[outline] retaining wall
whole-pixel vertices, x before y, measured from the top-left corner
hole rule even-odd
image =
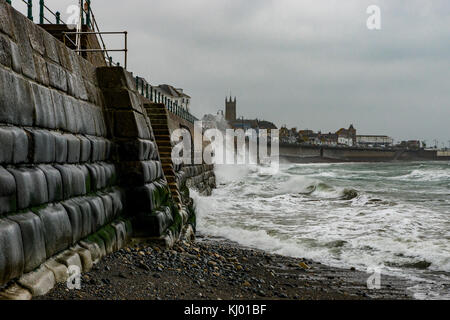
[[[131,235],[131,221],[146,228],[147,236],[165,237],[175,218],[162,169],[150,122],[143,110],[143,106],[136,92],[133,77],[121,68],[97,68],[67,48],[63,44],[15,10],[4,1],[0,1],[0,286],[7,289],[0,293],[0,298],[14,296],[28,297],[28,293],[43,294],[57,282],[64,281],[69,264],[80,262],[83,271],[104,255],[122,247]]]

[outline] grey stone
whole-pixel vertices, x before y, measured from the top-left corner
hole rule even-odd
[[[62,283],[66,281],[68,277],[68,270],[66,266],[63,263],[59,262],[52,258],[45,262],[44,266],[51,271],[54,275],[56,283]]]
[[[52,105],[54,109],[55,127],[55,128],[63,130],[68,130],[66,113],[66,109],[64,103],[63,95],[57,91],[55,90],[50,90],[51,92],[53,104]]]
[[[90,177],[91,177],[91,191],[96,191],[101,190],[106,187],[106,169],[98,164],[94,163],[95,164],[87,164],[86,167],[88,168]]]
[[[67,158],[68,150],[67,140],[64,135],[58,132],[51,132],[55,139],[55,162],[60,163],[62,164],[67,162]]]
[[[65,113],[66,119],[66,128],[69,132],[76,133],[80,132],[79,130],[81,126],[81,123],[79,126],[78,122],[81,121],[77,118],[78,114],[75,110],[75,106],[76,100],[73,98],[67,95],[62,95],[63,101],[64,115]]]
[[[28,34],[31,32],[30,29],[35,27],[33,23],[28,19],[16,10],[11,11],[13,26],[14,24],[14,32],[16,39],[16,43],[18,44],[21,57],[22,57],[22,71],[25,76],[34,80],[36,79],[36,71],[34,63],[33,54],[33,50],[31,46]]]
[[[32,126],[34,114],[34,104],[32,98],[31,90],[28,82],[18,77],[13,73],[0,68],[0,92],[3,92],[0,96],[0,122],[26,126]]]
[[[116,234],[117,244],[117,248],[119,251],[122,247],[123,249],[127,243],[128,239],[125,222],[124,224],[124,221],[114,222],[110,225],[115,229]]]
[[[91,207],[92,216],[92,220],[94,227],[93,233],[94,232],[98,230],[106,224],[106,219],[105,208],[103,202],[101,198],[97,196],[93,196],[91,197],[86,197],[87,201]]]
[[[49,82],[52,87],[63,91],[67,91],[67,80],[66,73],[64,69],[58,65],[50,62],[47,62],[47,66],[49,77]]]
[[[28,152],[28,137],[24,130],[15,127],[5,126],[0,126],[0,143],[2,150],[0,154],[0,163],[15,163],[13,164],[23,163],[27,162]]]
[[[86,162],[90,160],[91,158],[92,151],[91,140],[84,136],[79,135],[78,137],[80,140],[80,147],[81,151],[80,158],[80,162]]]
[[[10,220],[5,219],[1,219],[0,224],[0,286],[6,283],[10,280],[19,276],[23,273],[24,265],[24,258],[22,238],[21,231],[18,224]]]
[[[36,120],[35,125],[44,128],[56,129],[55,122],[55,118],[53,102],[50,90],[42,85],[31,84],[35,105],[36,116]]]
[[[11,45],[10,40],[6,37],[0,34],[0,64],[1,64],[9,68],[11,67],[12,63],[11,49]]]
[[[20,73],[21,73],[22,67],[22,59],[21,57],[19,48],[15,42],[11,42],[11,52],[12,64],[12,68],[15,72]]]
[[[7,288],[2,291],[0,291],[0,300],[8,300],[25,301],[30,300],[32,299],[32,295],[30,291],[26,289],[15,283],[11,284]]]
[[[153,212],[150,214],[147,212],[142,212],[138,214],[139,228],[145,230],[146,235],[151,236],[158,237],[164,235],[168,227],[173,223],[173,217],[169,207],[163,207],[158,210]]]
[[[83,215],[81,209],[78,203],[73,200],[69,200],[61,203],[64,207],[68,215],[70,222],[72,230],[72,239],[71,243],[72,245],[76,243],[91,231],[89,223],[86,228],[85,224],[84,226]]]
[[[57,40],[50,33],[44,32],[43,35],[42,33],[45,47],[46,56],[51,60],[57,63],[59,63],[58,51],[57,50],[56,44]]]
[[[85,197],[81,197],[79,198],[75,198],[71,200],[76,205],[77,205],[79,210],[80,210],[82,226],[81,224],[81,239],[86,237],[95,232],[96,231],[95,227],[96,221],[94,221],[92,211],[91,205],[88,202]]]
[[[44,174],[41,170],[37,168],[27,167],[27,168],[24,167],[20,168],[9,168],[8,171],[10,171],[15,178],[17,190],[21,190],[17,194],[17,207],[20,209],[25,209],[34,206],[38,206],[44,204],[48,202],[48,191],[46,179]]]
[[[55,165],[55,168],[59,170],[61,174],[63,183],[64,199],[68,199],[77,196],[85,195],[87,191],[86,185],[86,181],[89,179],[80,167],[73,165]]]
[[[123,210],[124,194],[122,190],[118,188],[113,188],[113,191],[109,192],[110,197],[111,196],[113,203],[113,214],[114,218],[118,218],[122,213]]]
[[[16,187],[16,183],[13,175],[2,167],[0,165],[0,214],[2,214],[15,211],[17,207]]]
[[[45,59],[40,56],[36,54],[33,54],[36,71],[37,77],[37,81],[41,84],[47,86],[48,86],[49,82],[49,79],[47,67]]]
[[[105,193],[106,194],[99,194],[100,197],[103,202],[103,204],[105,212],[105,223],[109,223],[113,221],[115,217],[114,216],[113,200],[112,199],[109,194]]]
[[[39,217],[31,212],[27,212],[7,217],[8,219],[13,221],[19,225],[22,237],[24,258],[24,272],[26,273],[33,270],[43,263],[46,259],[46,254],[44,232],[42,223]]]
[[[81,142],[79,138],[75,136],[70,134],[66,134],[65,137],[67,140],[67,144],[68,152],[67,150],[68,155],[67,160],[68,163],[78,163],[80,162],[81,148]]]
[[[35,271],[26,274],[21,277],[18,281],[19,284],[27,289],[31,292],[33,296],[41,296],[47,294],[54,287],[56,283],[55,278],[53,272],[44,266],[42,266]]]
[[[50,132],[46,130],[36,129],[26,129],[30,134],[33,145],[33,152],[31,156],[33,163],[39,164],[40,163],[51,163],[55,161],[55,136],[50,133]]]
[[[58,202],[63,200],[63,187],[62,178],[60,172],[55,168],[51,165],[39,165],[38,167],[45,175],[47,183],[48,191],[48,202]]]
[[[11,6],[6,3],[6,1],[2,1],[1,3],[0,1],[0,31],[8,35],[13,36],[14,36],[13,29],[11,25],[11,16],[10,14]]]
[[[59,205],[49,205],[46,207],[35,212],[40,218],[43,223],[47,257],[48,258],[65,249],[71,245],[72,237],[72,231],[70,221],[68,215],[63,206],[58,204]]]
[[[81,247],[81,246],[78,245],[73,248],[71,248],[72,251],[77,253],[79,255],[81,262],[82,266],[82,270],[85,272],[89,272],[92,269],[93,265],[92,256],[91,252],[87,249]]]
[[[77,253],[71,250],[67,250],[62,253],[56,257],[56,261],[57,261],[63,264],[68,268],[72,266],[74,266],[78,267],[81,272],[83,268],[80,257]]]

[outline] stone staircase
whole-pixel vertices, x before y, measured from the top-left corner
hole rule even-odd
[[[150,119],[156,143],[157,144],[163,169],[170,191],[175,202],[180,210],[182,209],[182,201],[177,182],[174,168],[171,156],[172,151],[172,147],[169,127],[168,126],[168,112],[164,105],[160,103],[146,103],[145,107],[147,114]]]

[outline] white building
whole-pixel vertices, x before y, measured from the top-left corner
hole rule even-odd
[[[350,147],[353,146],[353,140],[354,139],[343,136],[339,136],[338,139],[338,144],[341,145],[345,145]]]
[[[184,93],[183,89],[179,88],[177,89],[170,85],[164,84],[152,88],[154,97],[152,101],[163,103],[167,105],[176,106],[180,107],[184,109],[189,112],[190,107],[190,103],[191,97]]]
[[[377,146],[392,146],[394,142],[394,140],[390,137],[386,136],[374,135],[357,135],[356,140],[358,145],[362,145],[362,146],[366,145]]]

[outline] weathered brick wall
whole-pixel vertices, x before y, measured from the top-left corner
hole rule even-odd
[[[108,136],[104,97],[98,84],[95,67],[68,49],[61,43],[13,9],[4,1],[0,1],[0,288],[9,281],[35,269],[48,259],[83,240],[87,247],[93,241],[85,238],[99,231],[99,236],[93,240],[101,242],[102,251],[110,251],[128,235],[125,224],[117,219],[122,215],[124,204],[124,193],[118,186],[118,171],[114,161],[115,144]]]

